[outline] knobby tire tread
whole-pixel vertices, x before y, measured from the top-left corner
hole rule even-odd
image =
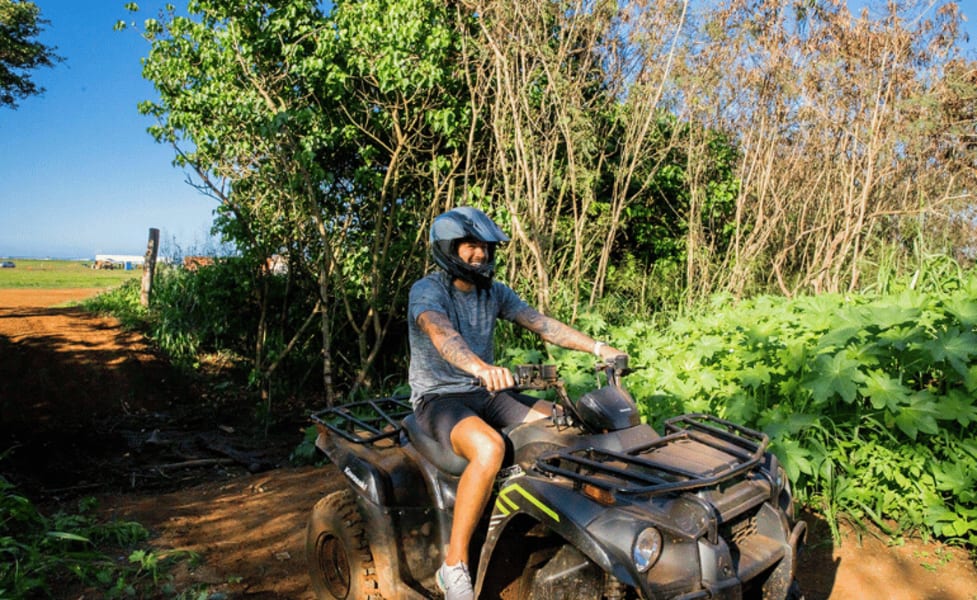
[[[329,511],[336,515],[355,545],[355,549],[358,553],[358,557],[350,557],[351,569],[354,558],[358,558],[358,563],[360,567],[358,575],[351,572],[350,577],[358,577],[364,593],[361,598],[355,600],[384,600],[380,592],[374,560],[366,536],[363,518],[357,507],[353,493],[349,489],[326,496],[324,503]]]

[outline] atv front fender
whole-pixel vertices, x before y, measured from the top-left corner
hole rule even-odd
[[[601,568],[625,584],[641,588],[635,577],[636,573],[628,551],[622,556],[617,544],[611,543],[602,536],[596,537],[589,529],[594,522],[607,513],[608,508],[565,486],[556,485],[543,478],[528,476],[519,476],[508,480],[502,485],[496,498],[486,539],[482,549],[476,580],[481,584],[489,570],[494,557],[509,552],[499,541],[506,539],[505,530],[514,519],[525,521],[527,517],[540,524],[576,548]],[[632,517],[615,521],[624,529],[641,529]],[[637,531],[632,533],[622,532],[631,539],[637,535]],[[621,532],[605,532],[621,539]],[[625,544],[630,548],[630,540]]]

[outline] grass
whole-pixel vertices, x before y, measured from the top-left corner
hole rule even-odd
[[[141,277],[143,270],[139,267],[127,271],[123,269],[111,270],[95,270],[91,268],[92,261],[49,260],[29,259],[9,259],[16,264],[15,268],[0,268],[0,288],[32,288],[47,289],[70,288],[104,288],[118,285],[127,280]]]

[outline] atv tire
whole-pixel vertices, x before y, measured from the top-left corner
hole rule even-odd
[[[313,508],[307,531],[306,552],[309,572],[315,596],[318,600],[381,600],[372,554],[366,539],[362,519],[351,491],[341,490],[324,497]]]

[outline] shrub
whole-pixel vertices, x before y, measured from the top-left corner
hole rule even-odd
[[[132,578],[133,573],[124,565],[118,565],[97,548],[100,544],[129,545],[146,539],[149,533],[137,522],[98,523],[90,513],[96,507],[93,499],[80,500],[77,513],[59,512],[50,517],[45,516],[4,477],[0,474],[0,598],[19,598],[49,591],[52,581],[71,578],[83,584],[93,584],[107,591]],[[131,587],[131,583],[124,583],[121,587]]]
[[[644,368],[627,380],[647,419],[657,422],[677,412],[707,412],[761,429],[771,436],[772,448],[784,464],[801,499],[814,503],[831,515],[841,512],[878,522],[895,521],[894,531],[915,530],[977,546],[977,441],[972,428],[977,418],[977,274],[920,289],[919,279],[884,295],[825,295],[798,298],[760,297],[738,303],[721,296],[699,314],[674,319],[660,329],[645,321],[615,328],[609,339],[632,355],[634,364]]]
[[[141,281],[137,279],[130,279],[122,284],[98,295],[83,301],[82,305],[86,310],[98,314],[109,314],[118,319],[127,329],[144,330],[148,319],[148,310],[140,304]]]

